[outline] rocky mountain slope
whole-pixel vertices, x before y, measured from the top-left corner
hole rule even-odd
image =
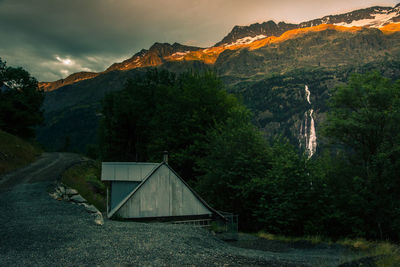
[[[139,75],[148,67],[159,67],[178,72],[190,69],[200,70],[210,68],[216,70],[221,76],[226,85],[227,90],[241,96],[246,104],[253,112],[255,117],[254,122],[269,136],[284,135],[303,148],[310,154],[315,153],[319,138],[319,126],[326,110],[326,101],[329,97],[329,91],[337,85],[346,81],[350,73],[356,71],[363,72],[377,69],[392,78],[400,78],[400,26],[399,19],[400,5],[394,7],[373,7],[339,15],[330,16],[298,24],[292,24],[268,22],[241,27],[237,26],[220,42],[212,47],[204,49],[176,44],[155,44],[148,50],[143,50],[123,62],[113,64],[105,72],[98,74],[86,74],[87,80],[76,82],[68,78],[59,87],[60,83],[42,85],[45,90],[54,90],[48,93],[45,101],[46,123],[38,129],[39,140],[56,150],[69,145],[69,149],[83,150],[86,144],[93,144],[99,117],[100,101],[106,92],[122,89],[125,80],[134,75]],[[66,81],[71,81],[67,86]]]
[[[221,53],[226,50],[234,50],[246,47],[250,47],[256,49],[272,42],[282,41],[282,39],[294,38],[299,34],[310,31],[316,31],[321,30],[321,27],[313,28],[316,26],[327,24],[337,26],[343,26],[347,28],[360,27],[380,28],[383,32],[388,33],[392,31],[398,31],[399,27],[395,24],[400,21],[400,4],[394,7],[372,7],[338,15],[333,15],[297,24],[288,24],[284,22],[275,23],[274,21],[268,21],[261,24],[257,23],[247,26],[235,26],[230,33],[214,46],[206,49],[178,44],[156,43],[148,50],[144,49],[137,53],[132,57],[120,63],[114,63],[102,73],[94,73],[82,72],[73,74],[64,79],[53,82],[43,82],[38,85],[46,91],[54,90],[63,86],[84,80],[93,78],[104,73],[115,70],[126,70],[143,67],[154,66],[158,66],[168,61],[199,60],[209,64],[213,64]],[[340,27],[331,27],[337,30],[347,30]],[[285,38],[272,38],[281,36],[286,33]],[[298,30],[303,28],[303,32]],[[262,42],[253,42],[263,40]]]
[[[234,43],[239,39],[248,37],[263,36],[267,37],[272,36],[279,36],[289,30],[317,26],[323,24],[331,24],[341,26],[359,26],[380,27],[391,23],[400,21],[400,3],[396,7],[373,7],[354,11],[343,14],[326,16],[325,17],[308,21],[297,24],[288,24],[284,22],[275,23],[275,22],[271,20],[260,24],[258,23],[252,24],[248,26],[235,26],[230,33],[214,46],[226,45]]]
[[[156,66],[163,64],[165,61],[165,59],[173,55],[179,55],[184,54],[190,51],[195,51],[200,49],[199,47],[195,47],[182,45],[178,43],[171,44],[165,43],[156,43],[151,46],[149,50],[142,50],[131,58],[124,61],[120,63],[115,63],[109,67],[106,71],[121,70],[127,70],[141,67]]]
[[[93,78],[98,76],[99,74],[100,73],[86,72],[80,72],[69,75],[67,78],[58,80],[53,82],[40,82],[38,87],[46,91],[50,91],[55,90],[61,87],[78,82],[84,80]]]
[[[284,41],[291,38],[295,38],[300,34],[317,31],[325,30],[326,28],[333,29],[340,31],[356,31],[361,29],[357,27],[379,28],[385,33],[389,33],[400,30],[400,26],[395,24],[400,22],[400,3],[394,7],[381,7],[377,6],[358,10],[338,15],[332,15],[297,24],[288,24],[284,22],[275,23],[274,21],[268,21],[261,24],[257,23],[247,26],[235,26],[230,33],[214,46],[209,48],[202,49],[198,47],[187,46],[176,43],[172,44],[164,43],[156,43],[147,50],[143,49],[130,58],[122,62],[113,64],[103,72],[99,73],[94,73],[82,72],[73,74],[64,79],[53,82],[43,82],[38,85],[46,91],[54,90],[63,86],[84,80],[93,78],[104,73],[115,70],[128,70],[136,68],[161,65],[167,61],[198,60],[209,64],[213,64],[221,53],[226,50],[235,50],[243,48],[257,49],[268,44]],[[315,27],[326,24],[334,26],[324,27]]]
[[[67,78],[55,81],[56,82],[42,82],[38,84],[40,88],[46,91],[52,91],[61,87],[78,82],[83,80],[90,79],[94,78],[100,75],[105,74],[111,71],[120,70],[128,70],[136,68],[155,66],[158,66],[164,63],[166,61],[164,59],[169,57],[175,54],[186,53],[186,51],[192,51],[199,50],[199,47],[195,47],[182,45],[178,43],[171,44],[165,43],[156,43],[151,46],[149,50],[143,49],[130,58],[120,63],[115,63],[113,64],[103,72],[99,73],[87,72],[82,72],[71,74]]]

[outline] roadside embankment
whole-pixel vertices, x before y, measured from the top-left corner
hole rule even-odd
[[[0,176],[8,172],[21,167],[30,163],[34,161],[42,152],[37,146],[33,145],[26,141],[20,138],[0,130]]]

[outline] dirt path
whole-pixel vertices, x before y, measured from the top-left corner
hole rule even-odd
[[[51,182],[60,177],[60,176],[64,170],[72,165],[87,160],[79,155],[71,153],[43,153],[38,160],[27,166],[5,175],[0,177],[0,192],[3,191],[9,190],[16,185],[26,183],[30,183],[42,181],[49,181]]]
[[[50,198],[48,194],[48,189],[65,168],[85,159],[77,155],[65,153],[47,153],[31,165],[0,178],[0,266],[144,266],[284,266],[334,266],[355,256],[338,250],[292,249],[285,251],[258,250],[232,246],[218,239],[206,230],[183,225],[161,224],[149,224],[130,222],[122,222],[106,220],[103,226],[95,225],[91,216],[80,206]]]

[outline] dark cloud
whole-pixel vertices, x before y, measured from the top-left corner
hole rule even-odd
[[[24,67],[40,80],[54,80],[80,70],[102,71],[114,62],[127,58],[143,48],[148,48],[153,42],[178,42],[200,46],[209,46],[222,39],[234,25],[244,25],[271,19],[298,22],[329,14],[336,13],[373,5],[394,5],[399,1],[393,0],[380,1],[368,0],[349,1],[345,0],[309,0],[301,1],[289,0],[254,0],[250,1],[234,0],[147,0],[0,0],[0,57],[7,60],[10,65],[19,65]]]

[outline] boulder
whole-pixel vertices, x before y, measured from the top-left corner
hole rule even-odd
[[[93,205],[88,205],[90,204],[83,203],[83,205],[88,212],[91,213],[97,213],[100,211]]]
[[[77,194],[79,195],[75,195],[71,196],[70,200],[77,203],[82,203],[87,202],[86,199],[84,199],[81,195]]]
[[[53,197],[51,198],[58,200],[56,199],[60,198],[60,194],[56,191],[57,192],[49,193],[50,197]]]
[[[95,218],[94,223],[97,225],[103,225],[104,223],[103,217],[100,211],[96,212],[94,215]]]
[[[64,186],[63,185],[59,185],[58,188],[58,190],[62,193],[60,194],[65,194],[65,190],[66,190]]]
[[[78,193],[78,191],[74,189],[70,188],[68,188],[65,190],[65,194],[67,194],[69,196],[77,195]]]

